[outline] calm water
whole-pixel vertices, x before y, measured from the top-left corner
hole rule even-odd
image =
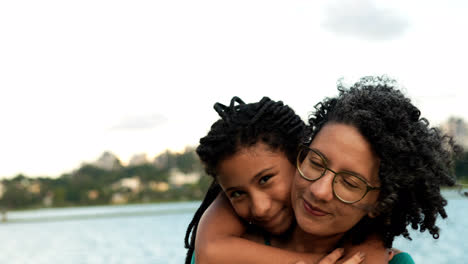
[[[1,248],[0,263],[141,263],[183,263],[185,251],[183,244],[183,239],[186,227],[199,203],[195,202],[143,205],[91,207],[67,209],[48,209],[8,213],[9,223],[0,223],[0,242]],[[395,246],[409,252],[417,263],[468,263],[467,246],[463,246],[468,238],[468,200],[449,194],[450,200],[448,207],[449,219],[439,222],[442,230],[440,240],[433,240],[428,234],[412,233],[413,241],[397,239]]]

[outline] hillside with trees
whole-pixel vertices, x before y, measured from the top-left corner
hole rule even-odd
[[[210,177],[206,176],[193,148],[187,148],[183,153],[173,153],[168,151],[158,156],[151,162],[145,161],[125,166],[111,153],[105,152],[96,162],[89,164],[84,164],[75,171],[64,174],[57,178],[42,177],[38,178],[33,178],[20,174],[11,179],[0,180],[0,206],[8,210],[30,208],[75,206],[157,202],[166,201],[197,200],[202,198],[211,181]]]

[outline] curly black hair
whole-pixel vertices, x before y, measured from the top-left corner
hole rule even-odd
[[[198,224],[203,213],[214,200],[221,191],[220,186],[216,183],[217,167],[220,162],[232,156],[243,148],[252,146],[259,142],[265,143],[273,150],[278,150],[283,152],[291,163],[294,164],[300,143],[303,139],[305,128],[305,124],[301,119],[289,106],[285,105],[280,101],[274,101],[264,96],[259,102],[246,104],[239,97],[233,97],[229,106],[218,103],[214,104],[214,108],[221,118],[212,125],[210,130],[206,136],[200,139],[200,144],[197,148],[196,151],[205,168],[206,173],[213,177],[213,181],[202,202],[195,214],[187,229],[185,237],[185,247],[188,249],[185,262],[186,264],[190,264],[194,249],[194,245]]]
[[[309,143],[328,122],[342,123],[356,127],[368,141],[381,161],[379,172],[381,188],[377,204],[373,211],[377,217],[373,218],[365,217],[345,235],[355,244],[363,242],[368,235],[372,233],[379,235],[382,239],[385,247],[390,248],[396,236],[402,235],[411,240],[407,227],[411,225],[412,229],[418,229],[422,232],[428,230],[435,240],[439,237],[439,229],[436,224],[437,217],[447,218],[447,214],[444,208],[448,203],[440,193],[440,186],[453,186],[456,179],[453,172],[454,159],[462,150],[450,137],[443,134],[436,128],[430,127],[428,121],[420,116],[420,112],[403,93],[398,90],[396,81],[385,76],[380,77],[365,77],[348,89],[339,81],[338,86],[339,96],[332,98],[327,98],[315,106],[315,110],[309,117],[308,135],[305,143]]]

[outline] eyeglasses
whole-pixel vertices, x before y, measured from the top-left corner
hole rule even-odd
[[[336,172],[327,167],[327,160],[316,150],[303,145],[297,158],[297,168],[302,178],[309,181],[317,181],[325,175],[327,171],[334,173],[334,177],[332,183],[332,188],[334,196],[344,203],[350,204],[355,203],[363,199],[369,191],[377,190],[381,187],[374,187],[367,183],[365,179],[358,175],[351,172]]]

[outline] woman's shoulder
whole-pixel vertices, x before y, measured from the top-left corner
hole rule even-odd
[[[389,264],[415,264],[414,260],[412,258],[409,253],[403,252],[402,252],[396,249],[392,249],[392,250],[394,253],[394,255]]]

